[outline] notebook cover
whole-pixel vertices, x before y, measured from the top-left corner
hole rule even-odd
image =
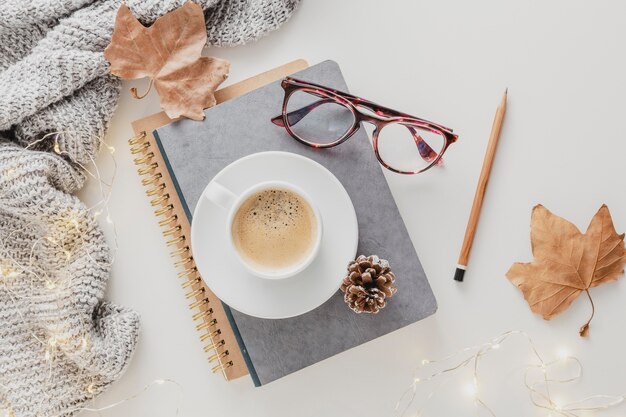
[[[324,304],[311,312],[294,318],[276,320],[258,319],[230,309],[235,331],[244,345],[243,350],[255,385],[262,385],[432,315],[437,310],[437,304],[415,250],[364,129],[339,146],[321,151],[305,146],[290,138],[285,130],[272,124],[269,120],[280,113],[284,93],[278,81],[205,111],[206,119],[202,122],[182,120],[157,129],[154,133],[186,208],[187,215],[191,216],[205,186],[220,170],[235,160],[253,153],[276,150],[298,153],[314,160],[328,168],[342,183],[352,199],[357,215],[359,227],[358,254],[376,254],[388,260],[397,278],[398,291],[383,310],[376,315],[356,314],[346,306],[340,290]],[[344,91],[348,90],[338,65],[332,61],[326,61],[294,74],[294,76]]]
[[[199,331],[199,336],[215,373],[221,371],[227,381],[249,374],[248,369],[235,334],[230,325],[228,308],[223,306],[221,302],[199,278],[193,260],[189,261],[190,252],[179,252],[188,245],[188,239],[178,242],[168,244],[171,248],[173,261],[179,270],[178,274],[182,279],[181,285],[185,286],[190,305],[200,302],[199,307],[194,307],[190,315],[194,320]],[[138,166],[138,173],[144,180],[159,177],[158,183],[147,184],[147,191],[163,183],[164,189],[149,198],[153,205],[160,224],[166,231],[180,225],[180,233],[166,238],[169,243],[181,237],[190,237],[190,224],[167,169],[152,132],[157,128],[171,123],[178,119],[170,119],[163,111],[132,122],[132,126],[135,136],[129,140],[132,152],[136,155],[135,162]],[[280,79],[295,72],[308,67],[307,61],[299,59],[218,90],[215,94],[218,104]],[[167,219],[176,219],[164,224]],[[203,304],[204,298],[210,301]],[[170,204],[172,208],[164,211]]]

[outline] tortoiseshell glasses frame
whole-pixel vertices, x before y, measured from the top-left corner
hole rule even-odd
[[[374,125],[372,141],[375,154],[381,165],[394,172],[402,174],[419,174],[442,162],[442,156],[450,145],[459,138],[450,128],[376,104],[370,101],[335,89],[291,77],[287,77],[281,81],[281,85],[285,92],[282,108],[282,114],[273,118],[272,123],[285,128],[290,135],[299,142],[305,145],[316,148],[330,148],[339,145],[347,140],[359,130],[362,122],[370,123]],[[328,103],[335,103],[341,105],[351,113],[352,123],[341,136],[329,142],[316,141],[304,138],[292,128],[316,108]],[[421,169],[412,171],[391,166],[381,157],[379,150],[379,134],[384,127],[391,124],[402,125],[409,131],[416,146],[420,156],[427,165]],[[288,112],[288,105],[290,97],[297,91],[305,92],[320,99],[302,107]],[[443,138],[443,144],[436,152],[418,133],[424,131],[439,135]]]

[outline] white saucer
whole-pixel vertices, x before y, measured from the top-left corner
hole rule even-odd
[[[252,316],[271,319],[286,318],[303,314],[326,302],[338,289],[345,274],[348,263],[355,258],[358,241],[358,225],[355,211],[349,196],[339,180],[328,170],[313,160],[296,154],[284,152],[262,152],[239,159],[226,167],[215,176],[215,180],[236,193],[241,192],[258,182],[280,180],[289,182],[301,188],[313,199],[321,214],[323,229],[323,236],[319,253],[310,266],[298,275],[283,280],[270,280],[257,277],[246,271],[229,245],[226,226],[227,212],[201,196],[194,213],[191,228],[191,240],[195,262],[204,281],[221,300],[234,309]]]

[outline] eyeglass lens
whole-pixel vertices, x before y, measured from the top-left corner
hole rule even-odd
[[[297,90],[290,95],[287,104],[287,123],[294,134],[304,141],[313,144],[327,145],[338,141],[352,128],[355,122],[355,116],[351,109],[332,98],[321,93],[308,90]]]

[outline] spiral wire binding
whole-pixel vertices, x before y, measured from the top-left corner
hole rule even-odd
[[[139,167],[137,171],[142,178],[142,185],[148,187],[146,193],[149,197],[153,197],[150,202],[151,206],[155,208],[155,214],[159,220],[158,225],[164,228],[163,235],[169,238],[166,242],[167,246],[175,247],[169,255],[176,260],[174,264],[179,271],[177,276],[183,280],[181,287],[188,291],[185,295],[186,299],[193,300],[189,306],[190,310],[199,310],[191,318],[196,322],[200,322],[195,326],[200,333],[200,341],[203,342],[209,339],[210,343],[203,347],[204,352],[210,354],[208,359],[209,363],[218,362],[212,369],[213,373],[221,371],[225,375],[224,371],[228,368],[233,366],[233,362],[228,360],[229,350],[218,350],[226,345],[221,335],[217,319],[213,317],[213,309],[209,306],[210,300],[205,294],[206,290],[203,285],[188,244],[187,239],[182,233],[182,227],[178,222],[178,216],[172,212],[175,206],[170,202],[170,195],[166,190],[166,185],[162,180],[164,175],[158,171],[160,165],[152,159],[156,156],[151,149],[151,143],[146,140],[147,135],[144,131],[128,140],[131,153],[136,156],[133,161]]]

